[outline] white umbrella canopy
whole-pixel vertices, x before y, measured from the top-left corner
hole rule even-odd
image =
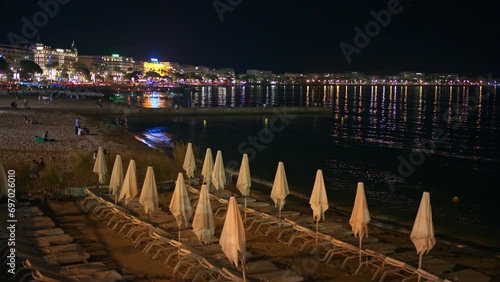
[[[327,197],[322,170],[318,169],[317,172],[315,181],[309,202],[312,210],[313,210],[313,217],[316,221],[316,234],[318,234],[318,227],[320,219],[325,219],[325,212],[329,207],[328,199]],[[317,241],[317,235],[316,238]]]
[[[281,224],[281,211],[285,203],[285,199],[289,193],[289,189],[285,170],[283,162],[279,162],[272,189],[271,193],[271,197],[275,203],[275,207],[279,207],[279,229]]]
[[[226,255],[231,263],[238,267],[240,261],[242,262],[243,276],[245,280],[245,266],[244,266],[246,258],[246,238],[245,231],[238,206],[235,197],[230,197],[229,201],[228,208],[225,219],[219,242],[225,255]]]
[[[248,156],[247,154],[243,154],[242,160],[236,186],[243,196],[247,197],[249,195],[251,184],[250,170]]]
[[[189,198],[189,197],[182,172],[179,172],[174,192],[173,193],[169,207],[171,213],[175,216],[179,230],[179,242],[180,240],[180,231],[183,221],[188,228],[189,220],[193,213],[192,207]]]
[[[243,154],[242,161],[241,163],[237,181],[236,186],[241,193],[245,198],[245,210],[247,206],[247,198],[250,192],[251,182],[250,170],[248,156],[247,154]],[[245,221],[246,219],[246,210],[245,212]]]
[[[109,192],[113,195],[115,195],[115,200],[118,195],[118,189],[122,186],[124,177],[123,170],[122,159],[120,154],[117,154],[111,175],[109,187]]]
[[[145,214],[151,215],[156,210],[158,210],[159,206],[158,204],[159,200],[154,171],[153,166],[148,166],[140,197],[139,202],[144,208]]]
[[[215,161],[214,168],[212,174],[212,182],[215,188],[215,189],[220,190],[224,189],[226,181],[225,170],[223,162],[222,154],[221,150],[218,150],[217,153]]]
[[[203,178],[203,182],[207,184],[209,188],[210,186],[210,185],[212,174],[214,167],[214,162],[211,150],[212,149],[208,148],[207,147],[201,174],[202,174]]]
[[[432,219],[432,211],[430,201],[430,195],[428,192],[424,192],[422,197],[415,221],[413,227],[410,237],[411,240],[415,246],[416,250],[419,255],[419,268],[421,268],[422,262],[422,258],[424,253],[428,254],[428,253],[434,246],[436,242],[434,235],[434,229]],[[419,275],[418,280],[420,281],[421,277]]]
[[[135,160],[131,159],[126,173],[123,182],[122,188],[119,195],[118,200],[125,199],[125,204],[127,205],[138,193],[138,188],[136,170]]]
[[[0,198],[7,197],[8,195],[8,181],[7,176],[4,169],[3,165],[0,162]]]
[[[99,178],[99,182],[101,185],[104,184],[107,171],[107,167],[105,159],[104,152],[102,146],[98,146],[98,152],[96,160],[94,165],[93,172],[98,174]]]
[[[188,143],[188,144],[185,157],[184,160],[183,167],[184,171],[185,169],[186,175],[189,179],[194,178],[194,173],[196,169],[196,164],[193,151],[192,144],[193,143]]]
[[[192,224],[193,230],[197,237],[200,242],[206,245],[210,242],[214,234],[215,226],[213,212],[211,206],[208,189],[208,185],[202,185],[200,195],[195,213],[194,215]]]
[[[371,220],[371,218],[368,207],[364,187],[364,182],[358,182],[357,187],[357,191],[353,208],[349,222],[355,237],[359,235],[359,247],[361,250],[362,244],[362,240],[363,236],[368,237],[368,224]],[[361,263],[361,252],[359,252],[360,256],[359,258]]]

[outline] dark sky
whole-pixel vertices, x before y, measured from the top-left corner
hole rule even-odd
[[[354,46],[355,26],[364,30],[366,25],[374,19],[370,12],[385,9],[390,1],[348,1],[218,0],[218,2],[238,4],[230,11],[225,12],[221,21],[211,0],[195,1],[191,0],[133,1],[98,0],[57,0],[67,4],[59,4],[59,10],[38,32],[43,43],[57,47],[68,48],[75,39],[80,54],[86,55],[118,53],[125,56],[132,56],[137,60],[148,60],[153,56],[165,61],[208,66],[216,68],[233,67],[239,73],[251,68],[271,70],[276,73],[291,72],[333,72],[358,71],[370,74],[390,74],[402,71],[447,72],[486,76],[491,73],[496,77],[500,75],[498,68],[500,47],[498,34],[500,5],[499,1],[449,1],[405,0],[400,2],[400,13],[392,14],[389,24],[372,37],[366,47],[359,49],[359,54],[352,54],[348,63],[339,45],[343,42]],[[0,43],[9,43],[8,32],[22,36],[22,16],[32,20],[35,13],[42,10],[36,1],[2,0],[2,16],[0,20]],[[40,0],[47,3],[56,0]]]

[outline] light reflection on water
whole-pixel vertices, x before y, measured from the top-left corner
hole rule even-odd
[[[277,161],[284,161],[291,190],[305,198],[309,197],[317,167],[323,169],[330,200],[335,207],[351,208],[357,181],[364,181],[371,212],[375,215],[382,215],[401,222],[411,222],[416,212],[423,191],[430,191],[437,231],[460,229],[461,234],[485,233],[500,234],[500,225],[495,216],[500,212],[498,202],[495,198],[486,196],[498,185],[496,174],[500,167],[498,103],[495,89],[475,87],[393,86],[346,87],[342,86],[325,86],[317,87],[291,86],[271,88],[252,86],[229,88],[225,91],[210,87],[201,89],[198,95],[193,95],[203,105],[209,107],[217,105],[227,99],[234,105],[261,103],[278,103],[310,105],[319,100],[332,109],[332,116],[298,116],[262,150],[258,150],[256,158],[251,163],[251,175],[272,183]],[[172,147],[172,140],[184,140],[199,145],[202,153],[209,146],[213,150],[222,149],[226,163],[231,160],[241,161],[241,153],[237,147],[251,136],[256,136],[264,126],[264,117],[259,116],[233,117],[209,117],[207,128],[203,126],[203,117],[180,117],[157,124],[152,121],[145,122],[134,129],[135,133],[148,142],[164,148]],[[400,157],[409,162],[411,153],[422,153],[424,157],[422,164],[414,166],[414,173],[395,182],[387,175],[401,176],[398,169],[402,162]],[[450,201],[457,194],[462,201],[457,208]],[[241,96],[235,95],[240,90]]]

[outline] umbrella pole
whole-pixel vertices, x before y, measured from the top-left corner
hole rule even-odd
[[[422,251],[419,256],[419,267],[417,268],[421,269],[422,264],[423,252],[424,251]],[[418,274],[418,282],[422,281],[421,280],[421,276],[422,275]]]
[[[247,204],[247,197],[245,194],[245,208],[244,221],[246,224],[247,214],[247,210],[246,212]]]
[[[181,242],[181,224],[178,224],[178,240],[180,244]],[[178,252],[178,260],[180,259],[180,255],[179,251],[180,247],[179,245],[177,252]]]
[[[359,255],[359,262],[361,265],[362,258],[362,254],[361,250],[362,246],[362,236],[360,236],[359,241],[359,251],[358,249]]]
[[[246,280],[246,275],[245,264],[245,260],[243,260],[242,263],[242,267],[243,281],[245,282]]]
[[[318,232],[319,218],[318,218],[316,222],[316,240],[315,247],[317,247],[318,241]]]
[[[279,220],[278,224],[279,228],[278,233],[279,234],[281,233],[280,228],[281,230],[281,206],[280,204],[279,211]]]

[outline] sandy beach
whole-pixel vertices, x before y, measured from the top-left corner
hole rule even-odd
[[[138,141],[122,127],[112,125],[113,112],[117,112],[117,105],[104,102],[102,109],[96,105],[96,99],[80,100],[55,100],[51,103],[46,103],[33,96],[26,98],[30,108],[23,108],[23,98],[17,99],[18,109],[10,109],[10,103],[16,97],[0,95],[0,161],[6,170],[16,169],[17,185],[22,192],[34,199],[41,197],[43,190],[52,191],[53,187],[77,187],[94,186],[98,178],[92,171],[93,161],[93,153],[100,145],[107,150],[106,158],[109,177],[116,154],[121,154],[124,161],[123,166],[125,171],[129,160],[133,158],[137,161],[138,178],[141,183],[148,165],[154,165],[157,182],[172,180],[181,170],[179,163]],[[130,242],[105,226],[105,224],[82,210],[79,204],[83,198],[69,198],[62,200],[54,199],[42,207],[46,213],[54,218],[69,235],[74,234],[76,243],[81,242],[92,257],[91,261],[102,261],[122,274],[128,281],[182,281],[180,276],[172,273],[173,267],[152,259],[131,246]],[[256,257],[267,259],[281,267],[291,269],[303,277],[305,281],[370,281],[371,276],[369,271],[356,275],[351,275],[356,269],[356,262],[349,264],[345,270],[318,261],[310,252],[310,248],[300,251],[300,244],[289,247],[279,242],[272,237],[250,229],[247,233],[247,251]],[[452,271],[470,269],[491,277],[491,281],[500,281],[500,258],[472,249],[462,247],[442,241],[438,238],[437,243],[428,255],[454,264]],[[386,229],[382,223],[376,222],[369,226],[371,236],[378,238],[380,242],[390,243],[397,247],[397,252],[411,251],[415,249],[405,230]],[[312,217],[310,206],[304,199],[289,196],[284,210],[298,212]],[[334,222],[349,230],[348,217],[344,211],[336,211],[332,208],[333,213],[327,215],[326,222]],[[271,204],[270,211],[275,211],[274,205],[268,195],[257,184],[250,197]],[[165,192],[160,193],[160,208],[167,213],[173,187],[166,187]],[[89,129],[90,135],[79,136],[75,134],[75,118],[80,116],[80,124]],[[48,132],[49,137],[55,140],[51,142],[37,142],[34,137],[43,133]],[[220,235],[223,220],[216,219],[216,236]],[[44,161],[44,168],[34,167],[33,160],[39,161],[41,157]],[[25,116],[30,119],[34,117],[40,124],[25,124]],[[226,188],[237,196],[237,191],[233,184]],[[389,277],[384,281],[401,281],[399,277]],[[84,233],[78,230],[85,226]]]

